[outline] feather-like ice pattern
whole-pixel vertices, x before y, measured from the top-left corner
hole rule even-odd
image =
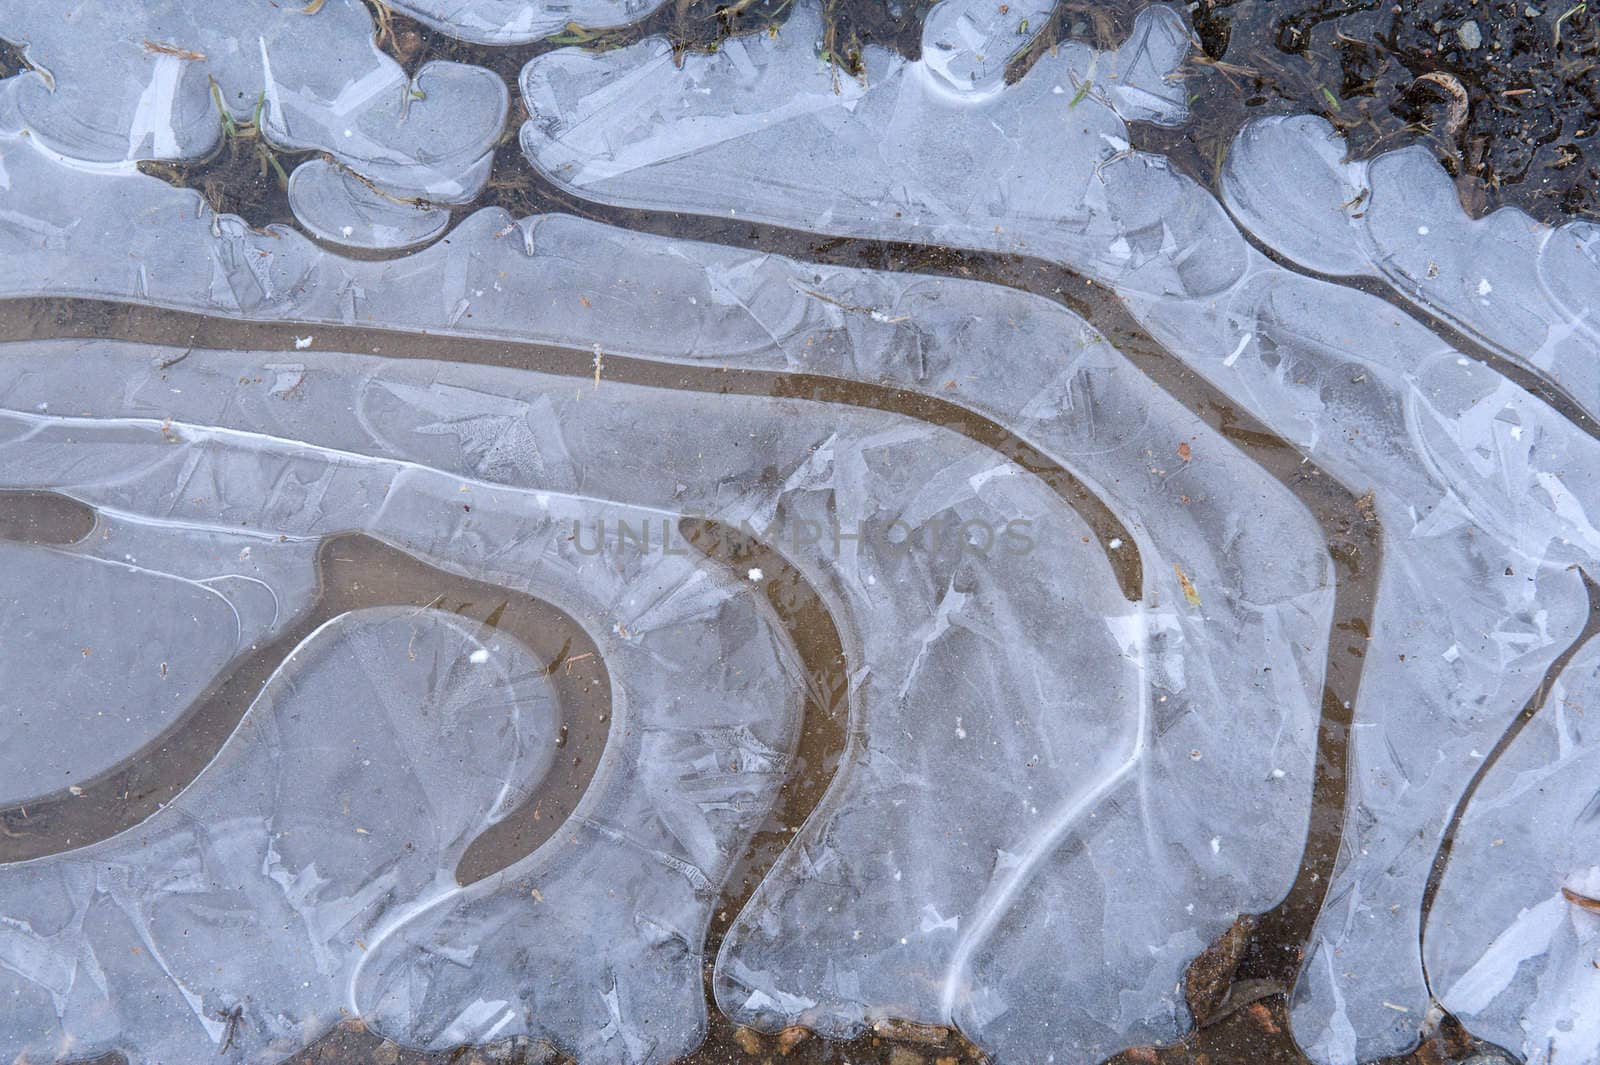
[[[429,62],[411,78],[374,44],[371,16],[361,0],[330,0],[312,5],[229,3],[207,7],[204,19],[179,0],[112,6],[19,0],[0,13],[0,37],[20,43],[32,69],[0,82],[0,132],[23,133],[62,159],[89,169],[128,170],[139,160],[185,161],[205,158],[253,122],[274,148],[319,150],[391,195],[449,203],[466,202],[483,187],[509,102],[504,83],[489,70],[448,62]],[[314,231],[361,226],[365,214],[329,187],[314,202],[304,186],[290,200]],[[382,233],[368,229],[369,245]]]
[[[702,510],[721,520],[774,529],[773,542],[834,599],[858,707],[843,777],[828,808],[862,825],[848,832],[837,825],[842,861],[860,862],[864,828],[877,840],[903,839],[904,884],[889,881],[856,902],[880,913],[903,938],[901,961],[948,957],[946,937],[918,932],[920,917],[902,903],[912,896],[957,912],[982,884],[968,877],[964,841],[939,835],[951,819],[950,794],[964,796],[961,819],[969,834],[1015,848],[1031,832],[1026,806],[1048,809],[1085,791],[1138,730],[1138,631],[1099,548],[1070,510],[1041,484],[959,436],[878,414],[732,397],[665,393],[647,399],[656,418],[641,421],[636,389],[611,381],[578,399],[553,399],[575,467],[591,472],[611,454],[651,455],[648,467],[614,466],[597,482],[644,505]],[[410,953],[374,955],[362,1008],[381,1027],[430,1046],[459,1038],[460,1029],[439,1027],[478,996],[472,975],[447,962],[444,945],[478,939],[511,984],[506,1012],[484,1020],[539,1035],[576,1012],[589,1023],[573,1050],[587,1060],[665,1060],[694,1043],[681,1027],[691,1011],[642,997],[643,977],[698,945],[709,910],[686,906],[697,894],[708,904],[716,881],[667,872],[611,896],[615,878],[594,875],[595,855],[616,848],[651,856],[664,848],[656,836],[670,827],[623,809],[605,820],[627,839],[577,826],[570,856],[503,891],[487,883],[406,929]],[[622,985],[614,1025],[592,1015],[604,996],[530,985],[522,971],[561,971],[576,940],[577,952]],[[618,911],[653,936],[653,952],[631,960],[590,941],[590,914]],[[971,550],[956,528],[999,529],[1036,521],[1033,551]],[[1026,751],[1043,756],[1036,773],[1005,788],[983,787],[1007,757]],[[704,444],[692,452],[650,447],[672,425],[696,425]],[[944,541],[932,550],[913,552],[891,539],[893,522]],[[1025,686],[1009,681],[1004,665],[1016,652],[1032,656],[1036,682]],[[698,964],[678,968],[683,998],[700,994]],[[1058,624],[1079,635],[1064,647],[1050,633]],[[388,1020],[396,1010],[414,1020],[404,1029]],[[1023,805],[1020,823],[997,816]],[[759,448],[736,447],[754,430]],[[796,532],[822,529],[820,543]],[[681,771],[665,760],[658,772]]]
[[[1343,848],[1297,991],[1293,1010],[1297,1037],[1319,1061],[1350,1062],[1404,1049],[1415,1040],[1430,1000],[1415,947],[1426,880],[1448,818],[1479,764],[1537,688],[1546,670],[1584,628],[1590,604],[1575,564],[1594,568],[1600,543],[1590,517],[1600,499],[1594,479],[1600,446],[1549,408],[1483,365],[1459,355],[1381,299],[1280,271],[1259,261],[1234,290],[1204,303],[1151,300],[1139,312],[1155,336],[1186,351],[1198,369],[1346,483],[1369,488],[1385,530],[1383,566],[1351,741],[1352,765]]]
[[[1262,118],[1246,126],[1236,138],[1225,167],[1223,186],[1227,205],[1244,226],[1289,259],[1327,275],[1379,277],[1410,302],[1442,318],[1503,356],[1541,373],[1570,395],[1592,419],[1600,416],[1600,324],[1591,317],[1600,300],[1600,228],[1585,220],[1550,227],[1509,206],[1476,220],[1465,213],[1450,177],[1428,149],[1415,145],[1366,160],[1349,160],[1344,140],[1319,116]]]
[[[1020,51],[1045,27],[1054,6],[1043,0],[1014,5],[947,0],[932,7],[924,23],[922,41],[926,66],[945,81],[949,88],[961,94],[995,92],[1003,87],[1007,62]]]
[[[454,888],[453,867],[468,842],[496,816],[505,786],[532,787],[553,753],[558,723],[536,663],[512,641],[438,610],[380,608],[343,614],[318,628],[286,658],[203,777],[136,830],[91,847],[0,869],[0,1054],[42,1061],[119,1049],[134,1062],[203,1062],[224,1045],[251,1062],[276,1062],[339,1018],[351,973],[364,953],[416,907]]]
[[[590,31],[620,26],[642,19],[660,7],[666,0],[395,0],[390,6],[456,38],[483,44],[502,45],[526,44],[542,39],[571,24]]]
[[[1584,624],[1588,600],[1573,563],[1594,566],[1595,442],[1527,392],[1458,352],[1384,301],[1280,269],[1249,249],[1216,201],[1159,159],[1130,151],[1115,99],[1098,96],[1088,49],[1065,48],[1058,64],[1041,59],[1021,81],[973,107],[917,92],[914,67],[868,49],[866,83],[827,100],[814,71],[798,61],[809,27],[798,15],[781,37],[738,56],[691,59],[676,79],[660,74],[659,44],[642,42],[631,57],[555,52],[530,62],[522,81],[531,117],[522,141],[531,158],[550,178],[592,198],[634,206],[691,208],[848,235],[930,241],[1043,255],[1112,285],[1142,324],[1171,350],[1358,494],[1368,492],[1387,533],[1373,632],[1352,650],[1367,659],[1355,720],[1348,816],[1341,857],[1295,1002],[1296,1035],[1318,1060],[1343,1062],[1402,1050],[1416,1041],[1429,1001],[1417,946],[1424,885],[1448,817],[1480,762]],[[1515,313],[1515,286],[1490,286],[1489,295]],[[1567,309],[1569,330],[1582,329],[1582,302]],[[1023,143],[1010,132],[1025,115],[1032,137]],[[994,965],[1015,972],[1017,960],[999,954]],[[1059,104],[1036,111],[1048,92]],[[1164,24],[1148,11],[1141,25]],[[1458,211],[1451,196],[1437,210]]]
[[[863,693],[866,747],[852,758],[831,813],[808,830],[724,949],[718,999],[736,1015],[776,1023],[799,1018],[841,1034],[881,1015],[966,1024],[985,1041],[1056,1039],[1062,1032],[1035,1023],[1066,1003],[991,992],[979,1014],[967,1006],[966,969],[1001,932],[1005,915],[1037,892],[1056,847],[1076,852],[1071,833],[1102,823],[1106,847],[1152,848],[1166,884],[1132,899],[1126,952],[1108,958],[1095,947],[1101,915],[1081,888],[1072,897],[1084,919],[1053,924],[1062,965],[1082,968],[1070,983],[1074,1018],[1119,1016],[1127,985],[1147,988],[1117,1023],[1078,1027],[1085,1054],[1179,1032],[1185,1012],[1173,990],[1188,959],[1240,912],[1268,907],[1289,884],[1300,852],[1330,594],[1328,567],[1308,515],[1228,443],[1156,389],[1082,321],[1043,300],[968,283],[815,267],[553,217],[513,224],[495,211],[469,218],[451,240],[398,264],[342,262],[286,233],[269,239],[195,216],[189,194],[124,179],[86,178],[143,201],[177,200],[141,281],[153,302],[300,320],[351,321],[572,343],[594,339],[613,351],[877,380],[885,376],[937,395],[954,379],[965,402],[1021,427],[1128,516],[1144,565],[1149,611],[1109,633],[1113,659],[1139,652],[1141,702],[1097,754],[1105,763],[1079,788],[1053,792],[1047,774],[1073,774],[1060,738],[1044,743],[1046,692],[1080,688],[1053,675],[1062,652],[1042,649],[1020,685],[999,662],[965,669],[993,694],[961,708],[937,681],[945,656],[1000,655],[965,635],[976,589],[895,610],[902,622],[861,624],[878,679]],[[996,792],[989,776],[1005,768],[971,756],[916,777],[884,769],[960,755],[960,738],[991,734],[983,704],[1028,707],[1019,732],[995,751],[1042,769],[1017,797]],[[964,816],[989,854],[970,841],[943,859],[927,844],[927,818],[948,819],[948,782],[976,774],[967,790],[1022,807],[1022,821],[976,810]],[[91,246],[42,248],[23,237],[28,286],[69,283],[73,255],[96,254]],[[854,872],[856,897],[880,916],[862,941],[854,911],[836,906],[827,877],[806,870],[822,859]],[[908,660],[900,631],[919,631],[942,600],[951,620],[935,621],[914,689],[892,677]],[[902,739],[902,701],[914,697],[950,707],[919,710],[947,726]],[[869,603],[897,593],[871,571],[859,592]],[[1254,649],[1236,657],[1211,653],[1212,632]],[[944,977],[908,986],[907,956]],[[1251,744],[1227,738],[1223,722],[1249,718]],[[805,940],[757,930],[787,922],[812,928]],[[1202,606],[1189,604],[1174,565],[1202,590]],[[819,471],[826,476],[847,448],[835,444]],[[1067,573],[1088,564],[1037,565],[1032,570]],[[1115,686],[1103,682],[1082,690],[1102,700]],[[233,262],[251,271],[218,286]],[[706,482],[703,472],[680,478],[689,487]],[[20,165],[51,165],[23,151]],[[1149,841],[1183,839],[1174,852]],[[885,855],[884,838],[904,840]]]
[[[1518,1051],[1529,1065],[1600,1061],[1600,875],[1600,729],[1590,716],[1600,692],[1600,642],[1592,638],[1577,652],[1551,686],[1540,709],[1487,774],[1460,820],[1450,861],[1435,898],[1426,931],[1425,958],[1431,986],[1442,1004],[1479,1035]]]
[[[253,419],[263,417],[298,448],[381,449],[411,463],[419,450],[447,467],[481,461],[466,428],[534,410],[499,396],[544,394],[537,409],[563,427],[560,452],[545,452],[541,470],[496,467],[497,478],[544,483],[584,472],[609,492],[655,506],[685,507],[676,484],[720,485],[720,518],[809,522],[899,518],[919,526],[939,517],[996,523],[1051,514],[1034,558],[983,557],[959,550],[919,558],[875,537],[835,563],[823,547],[801,543],[797,556],[807,566],[831,566],[816,581],[848,591],[851,639],[866,642],[859,657],[891,700],[906,690],[928,717],[1058,753],[1021,791],[1043,803],[1095,780],[1085,773],[1140,725],[1129,704],[1137,675],[1123,643],[1140,635],[1097,546],[1050,491],[947,430],[886,424],[886,416],[862,412],[811,420],[745,412],[781,401],[665,393],[649,399],[664,424],[709,425],[711,407],[721,411],[731,441],[702,455],[650,453],[663,437],[660,425],[640,424],[638,390],[612,382],[589,394],[572,395],[566,381],[485,369],[416,365],[379,369],[377,359],[350,360],[368,371],[337,373],[330,357],[305,355],[298,405],[273,401],[270,377],[243,359],[214,353],[170,367],[160,385],[175,396],[167,429],[222,459],[216,445],[237,434],[254,441]],[[663,1060],[688,1049],[698,1037],[699,941],[742,815],[722,826],[728,804],[693,767],[704,756],[647,763],[618,753],[636,775],[592,790],[571,831],[578,836],[438,906],[369,957],[357,999],[377,1026],[413,1042],[447,1042],[532,1029],[594,1060]],[[43,393],[76,410],[91,351],[79,350],[72,368],[42,352],[8,393],[26,408]],[[1001,654],[1021,647],[1051,672],[1009,699],[968,697],[930,684],[966,669],[989,686],[999,683]],[[703,640],[704,621],[655,597],[616,624],[635,641],[667,624],[683,640]],[[539,930],[575,927],[589,935],[584,984],[528,985],[526,964],[539,943],[553,952],[539,970],[561,975],[571,970],[570,938]],[[939,772],[900,757],[902,786],[944,791],[958,772],[977,777],[985,754],[945,750]],[[716,832],[687,835],[650,795],[694,787]],[[469,535],[489,546],[516,542],[514,530],[463,516],[432,533],[440,545]],[[319,499],[348,513],[374,492],[348,473]],[[911,645],[897,635],[941,604],[949,636]],[[770,756],[721,786],[723,796],[777,782]],[[672,707],[696,706],[697,673],[688,671],[656,688]],[[446,922],[445,944],[482,943],[476,965],[465,973],[432,935],[435,919]],[[712,681],[725,674],[784,679],[755,661],[741,668],[721,649],[722,669],[699,668]],[[1044,618],[1059,619],[1082,636],[1065,654],[1057,650]],[[111,491],[117,500],[149,497],[151,484],[125,475]],[[777,691],[722,724],[758,720],[757,708],[788,705]],[[761,450],[735,447],[751,425],[772,426]],[[250,478],[232,469],[209,479],[251,494]],[[98,449],[99,435],[75,420],[73,446]],[[693,753],[692,736],[671,735],[655,751]],[[263,377],[254,403],[237,396],[234,381]],[[150,476],[176,477],[186,464],[163,456]],[[644,742],[651,730],[637,722],[622,742],[623,753]],[[784,454],[797,468],[772,482],[768,462]],[[134,350],[113,361],[147,368],[148,353]],[[406,512],[388,489],[381,513],[396,518]],[[21,465],[15,476],[51,484],[40,469]],[[768,728],[761,745],[781,753],[785,739]],[[617,455],[652,455],[650,465],[617,464]],[[510,1005],[487,1013],[472,1006],[481,998]],[[510,920],[527,936],[491,935]],[[356,423],[327,417],[330,410],[355,410]],[[735,809],[759,811],[759,794]],[[201,414],[228,424],[198,427]],[[615,1007],[614,1025],[597,1011]]]

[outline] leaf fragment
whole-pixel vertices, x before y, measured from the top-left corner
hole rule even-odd
[[[145,50],[150,53],[173,56],[188,61],[198,62],[207,60],[207,56],[202,52],[183,48],[173,45],[146,39],[142,42]]]
[[[1199,607],[1201,603],[1200,595],[1192,582],[1182,569],[1181,565],[1174,563],[1173,568],[1182,588],[1186,601],[1193,607]]]

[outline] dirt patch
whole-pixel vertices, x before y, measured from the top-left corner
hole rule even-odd
[[[1201,49],[1188,63],[1195,110],[1194,128],[1142,139],[1141,146],[1178,156],[1192,174],[1213,188],[1222,153],[1242,122],[1270,113],[1316,113],[1344,132],[1354,156],[1364,158],[1412,143],[1425,144],[1453,175],[1464,206],[1476,216],[1503,205],[1516,205],[1544,221],[1557,222],[1571,216],[1600,216],[1600,6],[1561,0],[1409,0],[1402,4],[1364,0],[1297,0],[1268,4],[1239,0],[1200,0],[1192,15]]]

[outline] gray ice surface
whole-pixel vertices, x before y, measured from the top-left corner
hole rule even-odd
[[[1404,1050],[1417,1039],[1430,1001],[1416,948],[1424,886],[1449,815],[1478,766],[1535,691],[1551,663],[1583,631],[1589,602],[1576,566],[1595,567],[1600,541],[1590,516],[1600,499],[1600,445],[1490,369],[1449,349],[1416,323],[1380,299],[1281,271],[1252,256],[1253,266],[1234,288],[1205,302],[1155,299],[1133,305],[1151,332],[1240,402],[1350,487],[1369,490],[1385,532],[1377,602],[1355,709],[1344,843],[1294,1000],[1296,1036],[1316,1060],[1344,1063]]]
[[[944,81],[950,90],[964,94],[993,93],[1003,88],[1006,64],[1043,30],[1055,5],[1044,0],[1034,0],[1014,5],[974,0],[970,2],[946,2],[935,4],[928,13],[923,30],[924,65]]]
[[[948,821],[950,787],[965,779],[968,831],[1000,851],[1024,850],[1041,808],[1070,807],[1145,743],[1140,615],[1121,597],[1100,549],[1062,501],[1001,458],[950,432],[870,412],[805,413],[806,403],[667,392],[478,368],[307,353],[294,369],[274,357],[211,352],[156,372],[148,349],[78,344],[70,362],[58,343],[10,353],[10,400],[28,411],[43,394],[73,410],[95,407],[94,366],[144,382],[168,414],[138,420],[157,454],[100,489],[89,476],[92,456],[108,462],[132,428],[125,417],[74,415],[50,448],[52,416],[15,414],[42,427],[17,442],[31,460],[7,464],[17,481],[59,485],[100,506],[160,497],[153,484],[206,482],[259,498],[252,484],[279,483],[292,494],[266,493],[267,510],[304,497],[305,469],[289,482],[273,470],[286,459],[334,461],[314,507],[299,504],[297,521],[343,522],[376,504],[378,520],[407,521],[409,547],[431,557],[464,540],[489,553],[498,567],[553,540],[570,560],[592,532],[561,525],[532,538],[496,492],[581,494],[593,517],[703,512],[733,523],[794,528],[834,518],[851,530],[893,518],[921,528],[941,517],[995,527],[1037,519],[1038,547],[1027,555],[947,549],[918,556],[875,536],[842,553],[799,541],[790,548],[818,586],[835,589],[850,656],[864,716],[906,703],[969,745],[930,742],[896,728],[862,732],[849,757],[875,779],[890,771],[903,813],[888,815],[888,832]],[[550,1038],[588,1060],[663,1061],[688,1051],[700,1037],[700,942],[723,872],[779,783],[793,735],[797,680],[778,666],[772,638],[708,645],[704,611],[722,597],[705,574],[700,589],[646,595],[633,578],[614,635],[645,646],[675,673],[641,693],[623,658],[614,684],[642,705],[615,727],[607,757],[628,769],[588,793],[570,828],[525,862],[438,903],[373,947],[356,976],[355,1001],[368,1022],[406,1042],[438,1047],[526,1032]],[[971,896],[984,882],[960,877],[962,841],[918,838],[916,886]],[[1041,771],[1005,790],[982,786],[1004,756],[1031,753]],[[241,499],[183,499],[167,505],[171,518],[217,511],[233,526]],[[1039,664],[1030,686],[1007,682],[1001,656],[1021,649]],[[487,447],[522,425],[547,427],[533,451]],[[661,448],[674,423],[700,427],[703,453]],[[621,543],[585,564],[588,577],[634,562]],[[1081,634],[1068,646],[1056,642],[1056,624]],[[492,481],[459,485],[434,469]],[[471,513],[426,497],[460,500],[465,486]],[[927,922],[926,913],[907,913],[907,932]],[[647,395],[657,424],[636,417]],[[745,579],[748,611],[760,574]],[[976,693],[947,681],[966,672]],[[674,645],[684,640],[704,647],[691,656]],[[727,441],[705,435],[715,419]],[[292,399],[277,386],[292,373]],[[899,635],[926,626],[918,642]]]
[[[331,244],[360,249],[405,249],[430,242],[444,231],[449,222],[449,211],[426,201],[410,202],[324,159],[316,158],[300,164],[289,177],[288,196],[297,221],[313,236]]]
[[[1108,698],[1121,682],[1073,683],[1091,667],[1050,642],[1019,688],[998,663],[965,669],[996,693],[987,698],[944,693],[964,656],[986,661],[1016,635],[983,652],[959,621],[972,614],[984,632],[1032,601],[984,607],[980,589],[945,592],[883,624],[878,600],[902,595],[869,571],[857,612],[880,620],[858,625],[876,680],[862,694],[865,737],[883,737],[854,756],[829,809],[791,854],[724,949],[718,996],[736,1014],[775,1023],[800,1017],[838,1033],[888,1015],[963,1021],[995,1040],[1041,1028],[1041,1011],[1117,1019],[1064,1036],[1096,1050],[1181,1031],[1185,1012],[1175,989],[1186,961],[1239,913],[1269,906],[1292,878],[1301,843],[1330,593],[1328,566],[1306,512],[1232,447],[1154,388],[1079,319],[1039,299],[965,283],[813,267],[554,217],[515,223],[494,211],[470,218],[449,241],[400,263],[344,262],[287,233],[262,236],[195,213],[194,197],[141,178],[76,177],[144,204],[137,216],[157,220],[150,244],[123,242],[143,261],[126,277],[157,303],[303,321],[314,344],[317,319],[603,344],[611,351],[877,379],[887,375],[939,395],[956,379],[958,398],[1012,422],[1102,491],[1128,522],[1145,562],[1147,608],[1136,611],[1114,595],[1097,609],[1117,619],[1096,655],[1137,662],[1143,677],[1086,778],[1068,757],[1076,742],[1043,732],[1049,698]],[[1153,940],[1104,957],[1089,949],[1104,918],[1094,891],[1077,897],[1084,919],[1056,926],[1061,951],[1084,968],[1069,1001],[1032,999],[996,982],[973,1007],[962,973],[984,950],[1079,826],[1098,824],[1132,867],[1160,862],[1171,888],[1120,902]],[[858,869],[856,894],[880,916],[869,944],[855,937],[861,922],[842,912],[816,960],[784,955],[771,922],[815,922],[835,900],[806,866],[824,858]],[[930,821],[945,821],[950,779],[1002,806],[969,815],[974,838],[943,857],[926,841]],[[12,285],[55,286],[67,281],[73,256],[97,252],[66,239],[20,243],[31,269]],[[902,736],[903,700],[936,697],[950,709],[922,709],[946,728]],[[1011,757],[1049,769],[1013,795],[993,789]],[[957,481],[932,479],[908,513],[931,516]],[[1216,656],[1207,650],[1213,630],[1257,648],[1249,657]],[[1028,573],[1093,573],[1098,543],[1083,562],[1062,566],[1029,558]],[[924,638],[939,652],[921,665],[900,633],[926,627],[949,600]],[[1053,496],[1012,512],[1031,517],[1076,522]],[[940,767],[885,779],[867,756],[878,748],[896,764]],[[907,960],[950,974],[918,991],[906,985]],[[1257,747],[1224,739],[1223,722],[1251,716]],[[845,477],[832,466],[853,450],[835,443],[806,478]],[[990,737],[993,756],[961,756],[961,734]],[[1002,729],[985,705],[1037,707]],[[18,145],[14,169],[56,165]],[[1187,603],[1175,566],[1199,589],[1200,605]],[[484,459],[511,454],[491,437],[480,445]],[[1069,628],[1057,606],[1039,633]],[[993,365],[993,350],[1015,351],[1015,366]],[[828,974],[847,964],[859,991]],[[1124,981],[1148,988],[1124,1007]],[[1274,815],[1302,827],[1265,830]],[[758,975],[777,962],[794,974]],[[905,839],[886,854],[885,837]]]
[[[1225,202],[1242,224],[1289,259],[1325,274],[1378,277],[1414,305],[1440,317],[1497,353],[1538,372],[1572,396],[1591,418],[1600,417],[1600,322],[1592,317],[1600,297],[1600,227],[1582,219],[1551,227],[1510,206],[1474,220],[1462,208],[1452,180],[1430,151],[1418,144],[1365,160],[1347,160],[1347,146],[1326,121],[1314,116],[1279,116],[1247,124],[1235,140],[1224,171]]]
[[[99,559],[48,547],[0,542],[0,700],[0,803],[9,805],[64,791],[129,758],[166,726],[177,720],[237,652],[262,631],[258,620],[241,617],[226,593],[205,580],[186,579],[116,559]],[[98,604],[94,612],[85,612],[84,603]]]
[[[1551,685],[1543,706],[1485,778],[1462,819],[1426,932],[1425,957],[1431,985],[1440,1002],[1477,1034],[1518,1052],[1529,1065],[1600,1061],[1600,805],[1595,782],[1600,776],[1600,726],[1592,716],[1600,690],[1600,642],[1589,640]]]
[[[1038,753],[1007,739],[992,763],[971,758],[909,782],[854,768],[842,778],[831,818],[818,816],[731,936],[719,968],[718,1000],[735,1015],[773,1025],[802,1020],[839,1035],[886,1016],[964,1025],[996,1046],[1011,1038],[1099,1053],[1180,1032],[1186,1018],[1177,987],[1185,963],[1239,913],[1268,908],[1291,882],[1302,843],[1332,586],[1315,523],[1283,489],[1121,358],[1086,322],[1038,298],[962,282],[829,268],[641,235],[555,215],[514,222],[498,211],[473,215],[444,243],[397,263],[344,262],[285,232],[261,236],[196,213],[191,195],[130,179],[117,187],[165,237],[145,245],[135,232],[134,298],[186,308],[304,322],[315,344],[317,320],[604,346],[607,352],[884,380],[958,400],[1015,427],[1098,490],[1128,525],[1145,562],[1144,616],[1118,622],[1119,647],[1146,630],[1140,718],[1153,722],[1108,745],[1091,784],[1030,800],[1018,824],[996,811],[972,819],[982,833],[943,860],[927,842],[928,826],[947,817],[943,779],[970,776],[975,793]],[[1054,863],[1080,918],[1053,924],[1058,966],[1082,968],[1071,981],[1043,982],[1036,973],[989,981],[974,1003],[967,970],[1002,948],[1008,914],[1034,900]],[[1133,868],[1162,868],[1162,889],[1104,899],[1070,870],[1088,824]],[[22,240],[32,272],[14,282],[29,291],[70,286],[76,256],[97,256],[95,246]],[[999,704],[1028,706],[1069,682],[1050,679],[1057,650],[1044,654],[1019,689],[999,666],[984,667]],[[901,744],[902,682],[878,682],[863,694],[866,735]],[[951,756],[951,737],[982,735],[982,716],[951,708],[946,732],[913,730],[915,764]],[[863,661],[888,674],[936,599],[880,632]],[[880,919],[864,923],[812,869],[821,860],[852,872],[847,895]],[[1098,942],[1109,904],[1135,929],[1111,948]],[[914,989],[904,975],[913,965],[946,975]],[[95,291],[126,293],[109,263]],[[1214,653],[1219,632],[1227,645],[1252,647],[1245,656]],[[918,803],[892,797],[911,786],[933,789]],[[1223,731],[1248,718],[1249,745]],[[22,152],[18,169],[52,164]],[[1201,602],[1188,603],[1182,580],[1191,580]],[[847,450],[835,445],[815,477]],[[1043,1022],[1071,1015],[1066,1032]],[[942,622],[924,638],[946,639]]]
[[[667,42],[657,37],[598,55],[567,48],[536,57],[522,70],[521,87],[530,118],[522,130],[522,146],[536,168],[562,187],[606,203],[764,220],[797,228],[1106,262],[1113,270],[1127,260],[1113,245],[1132,239],[1135,220],[1106,213],[1130,209],[1092,195],[1102,158],[1128,150],[1127,120],[1179,124],[1188,116],[1184,87],[1170,77],[1187,49],[1188,30],[1173,8],[1148,7],[1121,48],[1103,53],[1071,40],[1041,55],[1020,81],[1001,92],[990,54],[968,46],[951,50],[950,39],[973,19],[1005,49],[1013,48],[987,0],[937,5],[924,31],[924,58],[913,63],[871,45],[863,51],[864,74],[857,80],[817,60],[821,16],[816,3],[801,0],[779,33],[729,40],[714,55],[686,54],[679,67]],[[1083,203],[1062,201],[1062,190],[1087,190]],[[991,47],[974,31],[978,49]]]
[[[569,1007],[523,1025],[593,1060],[664,1060],[693,1048],[703,1024],[698,947],[722,875],[770,804],[794,743],[800,682],[788,647],[749,581],[712,571],[680,543],[677,551],[581,550],[601,522],[657,525],[666,513],[584,494],[554,412],[558,405],[594,410],[561,379],[319,354],[288,365],[276,354],[214,352],[162,368],[174,351],[127,344],[55,342],[9,346],[0,355],[5,486],[52,487],[99,509],[104,530],[83,547],[191,578],[197,565],[234,573],[241,591],[266,590],[280,628],[308,606],[315,547],[329,532],[364,530],[444,569],[541,596],[583,623],[602,650],[613,688],[611,739],[574,819],[596,837],[589,847],[552,843],[471,891],[475,899],[507,893],[533,906],[525,881],[542,886],[550,905],[531,920],[587,926],[589,952],[562,956],[543,990]],[[233,1042],[261,1061],[278,1061],[369,1000],[361,980],[373,958],[415,986],[436,952],[413,957],[401,928],[463,895],[451,876],[464,846],[528,794],[549,762],[556,727],[537,664],[498,635],[419,656],[412,687],[389,692],[382,683],[395,655],[414,654],[410,607],[389,627],[382,661],[333,669],[323,696],[307,678],[287,682],[301,739],[253,741],[256,710],[194,786],[147,822],[94,848],[0,868],[0,967],[24,1024],[0,1024],[0,1054],[51,1054],[64,1045],[123,1050],[142,1063],[209,1060],[229,1035],[215,1013],[245,1005]],[[397,1036],[439,1041],[514,1034],[504,1003],[527,987],[514,958],[490,959],[490,930],[481,926],[460,949],[487,953],[451,1014],[409,1014],[390,997],[367,1014]],[[197,902],[176,943],[126,944],[128,933],[72,916],[95,909],[133,914],[185,905],[191,890],[251,892],[231,910]],[[333,803],[341,831],[307,837],[306,851],[281,871],[266,861],[296,803]],[[347,777],[410,770],[433,809],[364,791],[358,810]],[[504,660],[500,671],[515,690],[456,688],[451,670]],[[206,964],[243,920],[264,929],[217,974]],[[44,884],[87,874],[84,902],[62,912]],[[635,883],[626,912],[591,910],[583,891],[606,891]],[[329,737],[384,737],[400,728],[408,748],[367,753]],[[378,700],[366,718],[340,692],[353,674]],[[95,872],[110,854],[132,879],[127,887],[96,887]],[[604,1028],[616,995],[627,1003],[625,1031]],[[651,1045],[639,1050],[633,1025],[653,1023]],[[235,768],[234,758],[258,761],[264,781]],[[76,736],[77,749],[93,755],[93,733]],[[351,837],[389,850],[352,852]],[[599,421],[590,421],[596,444],[611,438]]]

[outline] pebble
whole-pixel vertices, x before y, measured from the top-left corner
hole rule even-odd
[[[1474,50],[1481,46],[1483,38],[1480,28],[1475,20],[1469,20],[1457,27],[1456,34],[1462,46],[1469,50]]]

